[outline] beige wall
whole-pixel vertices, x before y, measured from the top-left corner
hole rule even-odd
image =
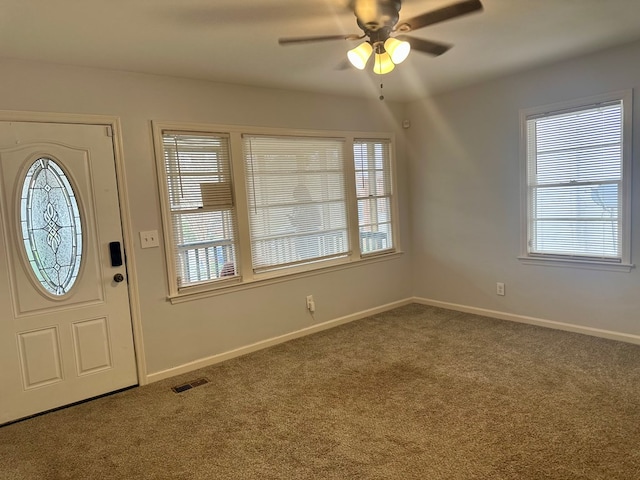
[[[128,194],[130,205],[147,373],[160,375],[177,367],[326,322],[415,296],[453,305],[526,316],[629,334],[640,334],[640,276],[636,268],[629,273],[524,265],[517,260],[520,242],[519,132],[518,115],[519,109],[640,86],[640,43],[516,75],[406,105],[388,102],[244,87],[167,77],[8,61],[0,61],[0,109],[9,110],[117,115],[121,119]],[[173,305],[166,300],[167,288],[163,249],[139,249],[137,232],[161,228],[150,120],[360,131],[395,131],[398,142],[398,181],[404,254],[387,261],[358,266]],[[640,168],[635,160],[632,261],[640,250]],[[305,311],[304,298],[309,294],[315,295],[317,308],[315,320]],[[505,282],[507,294],[502,298],[495,295],[495,282]],[[640,101],[635,99],[635,125],[640,125]],[[405,117],[413,123],[408,131],[398,127]],[[633,158],[640,158],[640,138],[636,138]],[[411,146],[405,149],[405,133]]]
[[[413,239],[413,292],[418,297],[447,303],[634,335],[640,334],[640,273],[637,268],[628,273],[520,264],[517,257],[520,253],[520,202],[519,109],[531,107],[640,86],[640,43],[540,68],[411,104],[407,113],[413,124],[407,136],[410,142],[410,181]],[[640,244],[640,98],[636,89],[634,105],[634,146],[632,246],[632,261],[638,263]],[[506,283],[506,297],[496,296],[496,282]]]
[[[9,110],[116,115],[122,122],[124,159],[134,238],[141,316],[148,373],[153,374],[332,320],[408,298],[411,294],[409,254],[400,255],[391,260],[354,267],[174,305],[166,301],[167,283],[162,248],[139,249],[138,231],[161,229],[161,224],[150,122],[154,120],[335,130],[398,132],[398,180],[401,211],[408,212],[407,178],[402,129],[398,128],[404,113],[404,106],[388,102],[306,94],[219,84],[175,78],[9,61],[1,61],[0,66],[0,109]],[[305,298],[309,293],[315,296],[317,312],[313,320],[306,311]],[[410,243],[407,215],[403,213],[402,224],[407,251]]]

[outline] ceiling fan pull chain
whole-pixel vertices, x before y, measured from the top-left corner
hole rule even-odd
[[[380,83],[380,93],[379,100],[383,101],[384,99],[384,95],[382,94],[383,84],[384,83]]]

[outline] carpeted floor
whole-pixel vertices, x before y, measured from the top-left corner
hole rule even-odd
[[[579,479],[640,480],[640,347],[633,345],[417,305],[410,305],[162,382],[120,393],[0,428],[0,479],[263,479],[421,479]],[[205,376],[209,383],[178,394],[169,387]]]

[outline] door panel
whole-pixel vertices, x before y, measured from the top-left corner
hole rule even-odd
[[[0,424],[136,384],[137,380],[127,282],[113,282],[114,275],[121,274],[126,280],[126,265],[111,267],[109,242],[123,242],[112,139],[106,126],[25,122],[0,122],[0,183],[2,206],[0,247]]]
[[[19,360],[23,379],[23,386],[25,390],[52,384],[62,381],[62,369],[59,342],[58,327],[54,327],[44,328],[30,332],[26,332],[18,333]]]
[[[102,318],[86,320],[74,323],[73,326],[74,350],[76,357],[77,376],[80,376],[95,373],[112,367],[111,358],[111,345],[108,333],[109,331],[107,318]]]

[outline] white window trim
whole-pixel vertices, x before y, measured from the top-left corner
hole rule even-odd
[[[567,267],[611,271],[629,272],[635,265],[631,263],[631,199],[632,177],[632,145],[633,93],[630,89],[572,100],[520,110],[520,172],[521,204],[521,253],[518,258],[523,264],[562,267]],[[620,261],[611,261],[555,255],[529,255],[528,250],[528,196],[527,174],[528,170],[527,159],[527,119],[532,116],[537,116],[586,107],[599,103],[614,101],[622,100],[623,108],[623,120],[622,133],[623,137],[622,180],[622,207],[621,254]]]
[[[337,269],[354,267],[395,258],[402,253],[399,235],[400,229],[396,179],[395,137],[393,133],[379,132],[310,130],[231,125],[152,121],[152,126],[161,211],[166,269],[168,276],[168,298],[172,304],[217,295],[228,292],[320,274]],[[345,151],[345,170],[349,235],[352,248],[345,257],[323,262],[320,268],[310,268],[303,266],[288,269],[286,273],[275,271],[260,273],[253,272],[251,261],[249,224],[246,220],[248,206],[243,153],[242,155],[243,134],[334,137],[344,139]],[[164,163],[162,133],[167,130],[228,135],[233,179],[233,190],[238,219],[238,250],[236,254],[239,268],[237,277],[203,284],[179,288],[175,280],[177,275],[174,263],[174,249],[168,198],[168,186]],[[392,201],[393,249],[363,255],[360,251],[357,203],[355,192],[355,167],[353,163],[353,142],[358,139],[382,139],[391,141],[391,161],[390,166]]]

